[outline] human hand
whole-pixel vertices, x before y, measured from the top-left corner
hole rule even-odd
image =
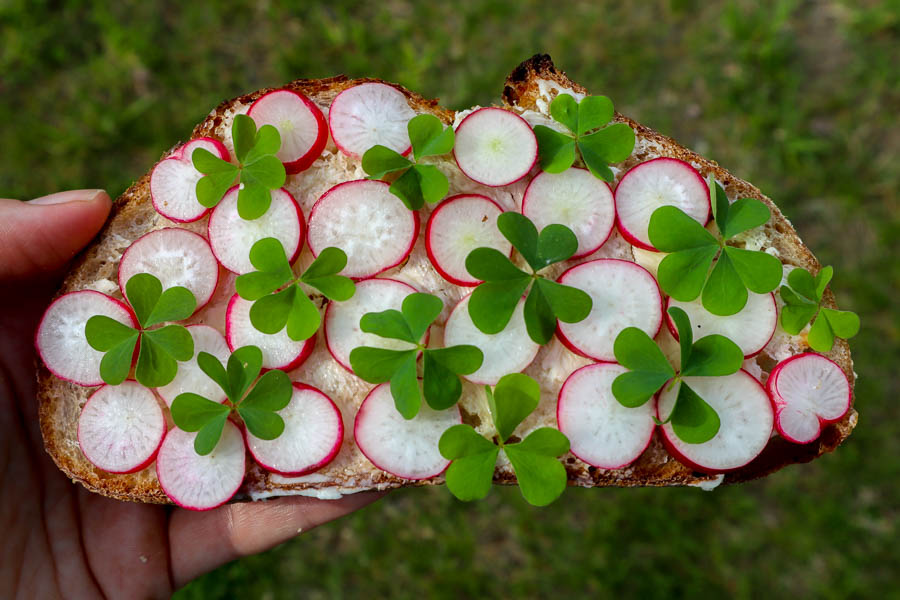
[[[38,420],[32,335],[56,288],[66,263],[93,238],[105,221],[111,207],[109,196],[102,190],[74,190],[24,202],[0,198],[0,488],[3,494],[0,503],[0,597],[48,598],[61,596],[82,598],[105,597],[141,598],[166,597],[195,577],[233,559],[266,550],[306,530],[354,511],[381,497],[376,493],[360,493],[333,502],[300,496],[262,502],[230,504],[208,512],[194,512],[176,508],[116,501],[94,494],[68,480],[44,451]]]

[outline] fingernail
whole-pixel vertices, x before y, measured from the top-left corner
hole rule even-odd
[[[28,204],[37,205],[48,205],[61,204],[71,202],[88,202],[93,201],[102,195],[106,195],[106,191],[101,189],[85,189],[83,190],[70,190],[36,198],[27,202]]]

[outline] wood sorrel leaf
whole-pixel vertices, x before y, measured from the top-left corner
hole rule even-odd
[[[143,326],[148,327],[164,322],[186,320],[194,311],[196,307],[196,299],[192,292],[185,287],[175,286],[163,291],[145,322]]]
[[[228,376],[224,367],[217,357],[209,353],[201,351],[197,356],[197,361],[199,368],[222,388],[229,400],[235,403],[238,399],[233,397]]]
[[[732,340],[720,335],[714,334],[703,337],[693,344],[692,352],[687,362],[682,364],[682,375],[689,376],[720,376],[729,375],[738,371],[741,367],[744,359],[743,352]]]
[[[228,377],[229,387],[233,395],[232,399],[235,403],[239,401],[260,372],[262,367],[262,351],[256,346],[249,345],[240,347],[232,353],[227,362],[226,370]]]
[[[812,325],[807,336],[807,340],[811,348],[819,352],[827,352],[832,349],[834,341],[834,334],[828,321],[821,312]]]
[[[680,364],[682,370],[689,364],[693,343],[693,333],[687,313],[682,309],[673,305],[667,311],[676,327],[680,349]]]
[[[423,392],[426,401],[430,407],[436,410],[444,410],[452,406],[459,400],[462,390],[462,386],[458,376],[449,368],[437,359],[433,351],[426,350],[423,357],[423,376],[422,380]]]
[[[552,502],[562,494],[567,484],[567,477],[565,468],[556,457],[568,451],[569,443],[566,437],[556,429],[545,427],[534,431],[520,443],[507,445],[504,449],[515,471],[522,495],[530,503],[537,506],[544,506]]]
[[[363,315],[360,321],[360,328],[363,332],[370,333],[386,338],[403,340],[417,345],[419,339],[414,337],[406,320],[401,312],[393,309],[389,309],[384,311],[367,313]]]
[[[432,204],[436,203],[443,199],[447,194],[449,190],[449,181],[445,175],[434,165],[419,165],[417,164],[409,170],[415,172],[418,179],[421,195],[425,202]]]
[[[350,362],[354,373],[359,377],[371,383],[381,383],[389,381],[397,370],[411,359],[415,368],[416,349],[402,350],[391,350],[380,348],[361,346],[353,349],[350,354]]]
[[[187,432],[197,432],[211,420],[223,414],[227,416],[230,411],[228,406],[214,402],[194,393],[187,392],[178,395],[174,400],[171,407],[172,418],[177,427]]]
[[[714,315],[725,316],[736,314],[746,305],[748,294],[727,252],[721,252],[703,289],[702,296],[702,304],[705,309]]]
[[[511,281],[487,281],[479,285],[471,295],[468,306],[469,315],[473,322],[480,331],[487,334],[496,334],[503,330],[509,322],[518,304],[531,282],[531,278],[527,276]]]
[[[540,285],[533,285],[527,297],[524,306],[523,315],[529,337],[536,343],[542,345],[548,343],[555,332],[557,324],[552,308],[544,295]]]
[[[701,293],[704,287],[710,267],[719,251],[719,245],[705,245],[676,252],[665,256],[658,266],[657,275],[660,286],[664,291],[677,300],[686,302],[695,300]]]
[[[671,375],[661,372],[651,371],[633,370],[617,376],[611,387],[614,396],[620,404],[631,409],[645,404],[665,383],[671,379]]]
[[[263,374],[243,400],[239,403],[238,407],[251,407],[258,410],[267,411],[280,411],[288,405],[292,397],[293,389],[290,378],[283,371],[271,370]]]
[[[582,321],[590,314],[593,304],[592,297],[582,290],[542,278],[537,280],[537,284],[556,318],[567,323],[574,323]]]
[[[539,146],[540,164],[543,171],[550,173],[559,173],[563,172],[572,166],[576,157],[576,141],[572,137],[557,131],[549,127],[541,125],[535,125],[534,130]]]
[[[133,276],[126,282],[125,295],[134,310],[136,316],[141,326],[145,327],[146,323],[162,292],[162,286],[158,278],[148,273],[140,273]]]
[[[100,372],[102,380],[109,385],[119,385],[126,379],[131,369],[132,361],[135,347],[138,341],[139,335],[137,331],[133,331],[132,335],[124,339],[110,348],[106,352],[100,363]]]
[[[825,266],[820,269],[815,278],[815,289],[816,295],[814,299],[821,300],[827,287],[833,276],[833,268],[830,266]]]
[[[782,278],[782,266],[779,259],[765,252],[748,250],[729,246],[724,246],[724,253],[728,256],[744,287],[756,293],[767,293],[773,291],[780,285]]]
[[[412,343],[418,343],[429,327],[440,314],[443,308],[443,302],[435,295],[420,293],[414,293],[406,296],[403,301],[401,307],[402,314],[408,324],[412,337]]]
[[[614,123],[591,134],[579,137],[578,146],[584,159],[586,151],[605,163],[616,163],[627,159],[633,151],[635,142],[635,135],[631,127],[624,123]]]
[[[550,114],[553,119],[561,124],[574,133],[578,131],[579,108],[578,104],[574,97],[569,94],[560,93],[550,102]]]
[[[101,352],[105,352],[109,350],[132,337],[136,338],[138,333],[135,329],[116,320],[104,315],[96,315],[89,318],[85,327],[85,335],[89,345],[94,349]]]
[[[499,452],[499,448],[480,435],[470,425],[454,425],[445,431],[439,442],[439,450],[444,458],[453,461],[445,473],[447,488],[459,499],[465,501],[481,499],[489,493]]]
[[[466,258],[466,268],[470,275],[482,281],[498,281],[522,279],[528,279],[529,275],[515,266],[507,256],[494,248],[480,247],[471,251]]]
[[[238,412],[245,424],[249,432],[256,437],[265,440],[272,440],[277,438],[283,433],[285,426],[284,422],[281,416],[274,412],[260,409],[241,403],[237,408]]]
[[[538,231],[534,224],[525,216],[516,212],[507,211],[499,215],[497,221],[498,228],[504,236],[519,252],[532,268],[536,271],[546,265],[542,263],[538,247],[539,239]]]
[[[790,335],[797,335],[817,314],[819,307],[815,304],[787,304],[782,308],[781,315],[781,324],[783,329]]]
[[[684,442],[694,444],[704,443],[715,437],[720,427],[720,420],[715,410],[685,383],[681,381],[676,403],[670,418],[674,432]]]
[[[430,114],[423,114],[413,117],[408,123],[407,128],[414,156],[416,160],[429,156],[443,155],[451,151],[454,145],[455,135],[452,127],[445,127],[438,118]]]
[[[771,213],[767,206],[762,202],[756,199],[748,198],[742,198],[733,203],[728,209],[724,228],[720,227],[720,231],[725,239],[729,239],[745,231],[761,226],[769,220]]]
[[[140,338],[139,353],[135,370],[135,377],[142,385],[152,388],[164,386],[173,380],[177,372],[177,362],[161,345],[156,343],[151,335],[146,332]]]
[[[417,376],[416,357],[416,351],[407,351],[408,355],[392,375],[390,379],[390,387],[395,406],[399,413],[406,419],[413,419],[418,412],[421,404],[421,393]]]
[[[853,338],[859,331],[860,327],[860,319],[855,313],[847,311],[841,311],[829,308],[822,308],[821,313],[827,320],[835,336],[845,339]]]
[[[614,109],[613,104],[609,98],[605,96],[587,96],[578,103],[577,120],[577,129],[572,129],[578,136],[582,136],[587,133],[606,124],[614,118]]]
[[[557,224],[551,224],[544,228],[540,233],[538,239],[538,259],[542,267],[548,266],[567,259],[571,257],[576,252],[578,244],[577,238],[569,228],[563,225]]]
[[[645,371],[666,374],[670,378],[675,375],[675,371],[655,342],[643,331],[635,327],[629,327],[622,330],[617,337],[614,343],[614,352],[617,362],[628,369],[636,371]]]
[[[519,373],[512,373],[503,376],[496,385],[493,393],[487,388],[489,408],[501,442],[505,443],[519,424],[537,408],[540,398],[540,388],[536,381],[526,375]]]
[[[375,145],[364,153],[362,160],[362,166],[365,172],[373,179],[382,179],[386,174],[407,168],[413,164],[410,160],[391,149],[381,145]]]
[[[202,456],[211,453],[216,447],[221,436],[230,411],[219,414],[208,421],[204,426],[200,428],[194,441],[194,447],[196,453]]]

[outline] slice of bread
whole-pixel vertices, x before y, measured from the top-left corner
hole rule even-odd
[[[371,386],[347,373],[332,360],[319,331],[315,350],[308,361],[290,374],[293,378],[319,387],[333,398],[342,411],[347,435],[337,458],[318,472],[294,479],[268,473],[250,461],[244,484],[235,501],[293,494],[330,498],[365,490],[443,483],[442,476],[422,481],[404,480],[377,469],[359,452],[352,435],[355,412]],[[563,458],[572,486],[650,486],[689,485],[708,487],[758,478],[790,464],[809,461],[835,449],[850,434],[858,419],[853,408],[840,422],[826,426],[818,441],[799,446],[774,435],[761,455],[745,467],[725,475],[714,476],[692,471],[667,454],[657,434],[643,455],[626,469],[608,470],[593,468],[570,454]],[[161,503],[169,502],[158,484],[153,466],[131,475],[112,475],[94,468],[80,452],[76,434],[79,411],[94,388],[84,388],[54,377],[42,364],[38,369],[41,428],[48,453],[69,477],[95,492],[125,500]],[[206,220],[178,226],[156,213],[150,200],[149,171],[118,199],[107,225],[93,244],[76,260],[58,293],[93,289],[121,298],[116,280],[117,266],[124,250],[141,235],[161,227],[180,226],[205,234]],[[773,214],[769,222],[742,239],[748,249],[765,249],[779,257],[786,266],[819,270],[818,262],[777,207],[756,188],[672,140],[617,113],[616,120],[630,124],[638,137],[632,157],[616,166],[619,175],[635,164],[656,157],[675,157],[691,163],[705,177],[710,173],[723,185],[729,198],[750,197],[765,201]],[[558,93],[587,94],[586,90],[557,70],[547,55],[538,55],[521,64],[508,76],[502,97],[504,106],[521,114],[533,124],[547,121],[550,100]],[[542,404],[518,429],[523,436],[539,426],[555,426],[556,394],[568,374],[590,361],[573,355],[555,340],[543,348],[526,372],[542,381]],[[336,183],[365,176],[359,162],[342,155],[330,140],[323,155],[305,172],[289,177],[287,185],[307,215],[316,198]],[[442,297],[447,308],[439,319],[440,324],[465,291],[444,281],[429,265],[420,239],[408,262],[382,275],[399,279]],[[520,207],[524,181],[504,188],[486,188],[467,180],[449,156],[433,161],[450,179],[451,193],[476,192],[491,196],[508,210]],[[268,88],[221,103],[192,133],[191,138],[207,136],[222,140],[230,148],[230,123]],[[777,362],[807,349],[804,335],[790,336],[779,329],[768,347],[744,366],[763,380]],[[327,114],[330,103],[341,90],[373,79],[339,78],[295,81],[283,87],[306,94]],[[479,386],[466,383],[460,406],[464,422],[486,431],[491,420]],[[226,276],[210,305],[189,320],[224,328],[223,306],[233,291],[233,276]],[[389,84],[402,92],[415,112],[434,114],[447,124],[458,123],[462,116],[397,85]],[[631,246],[616,234],[596,253],[580,261],[601,257],[636,259]],[[839,339],[828,356],[841,366],[852,385],[855,377],[847,343]],[[515,484],[515,477],[508,463],[499,463],[495,473],[495,483]],[[312,259],[306,248],[299,261]],[[826,303],[835,306],[830,292]]]

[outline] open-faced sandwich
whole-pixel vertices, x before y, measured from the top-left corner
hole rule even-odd
[[[854,375],[846,339],[859,329],[856,314],[837,310],[828,287],[833,271],[822,268],[775,205],[757,189],[687,149],[616,112],[608,97],[593,96],[554,67],[548,56],[534,56],[508,77],[499,105],[454,112],[399,86],[373,79],[300,80],[224,102],[116,201],[113,215],[93,245],[77,259],[36,332],[41,427],[47,449],[64,473],[93,491],[116,498],[208,509],[226,502],[300,493],[327,499],[366,490],[443,483],[460,499],[480,499],[494,483],[518,483],[528,502],[548,505],[569,486],[714,486],[749,480],[835,449],[857,424],[852,404]]]

